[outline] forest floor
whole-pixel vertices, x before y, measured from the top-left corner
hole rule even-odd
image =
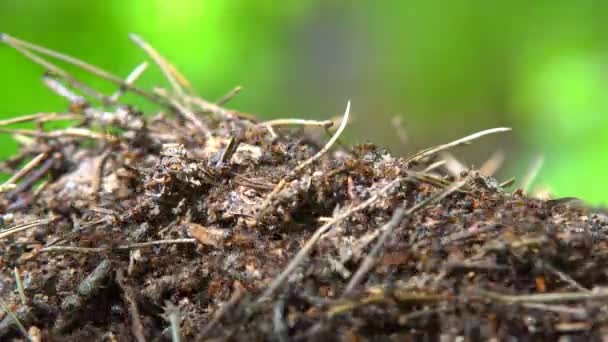
[[[408,158],[398,158],[371,143],[348,148],[338,140],[348,121],[350,104],[339,122],[289,119],[260,122],[255,117],[222,107],[236,92],[213,104],[194,95],[182,75],[140,38],[132,37],[164,71],[173,87],[148,92],[132,84],[146,67],[138,68],[124,81],[87,64],[79,66],[118,85],[122,89],[110,97],[97,93],[45,59],[45,83],[71,103],[66,113],[43,113],[0,121],[0,132],[11,134],[21,143],[20,151],[0,165],[12,178],[0,186],[0,269],[0,340],[153,340],[327,340],[360,341],[492,339],[590,340],[608,337],[608,214],[571,199],[534,199],[492,178],[494,160],[478,170],[458,169],[443,160],[450,149],[507,129],[492,129],[416,153]],[[166,109],[154,115],[145,115],[120,101],[124,91],[138,94]],[[62,59],[66,57],[6,35],[1,40],[29,57],[42,56]],[[69,128],[48,129],[48,122],[69,121]],[[23,121],[36,123],[32,129],[7,128]]]

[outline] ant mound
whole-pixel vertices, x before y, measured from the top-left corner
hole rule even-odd
[[[70,57],[3,35],[1,40],[46,67],[45,83],[71,103],[65,113],[42,113],[1,121],[0,130],[18,138],[20,151],[0,164],[2,171],[12,175],[0,188],[1,294],[0,338],[28,340],[244,340],[310,340],[495,339],[600,339],[608,334],[608,273],[608,216],[569,199],[541,200],[525,196],[522,191],[506,191],[506,185],[480,171],[451,172],[441,161],[444,151],[507,128],[491,129],[417,153],[409,158],[398,158],[371,144],[349,147],[336,143],[348,123],[349,105],[339,123],[293,119],[262,121],[195,96],[181,74],[139,37],[132,37],[163,70],[173,87],[149,92],[133,84],[146,67],[139,67],[125,80]],[[46,59],[50,57],[69,62],[120,86],[115,95],[102,95]],[[157,115],[146,116],[120,100],[124,91],[139,95],[163,108]],[[35,122],[34,129],[13,129],[9,124]],[[316,133],[328,129],[330,138]]]

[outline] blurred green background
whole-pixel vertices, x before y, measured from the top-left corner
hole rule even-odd
[[[513,133],[489,137],[456,153],[468,165],[479,165],[498,149],[504,149],[507,160],[498,177],[502,180],[514,175],[520,180],[536,156],[544,155],[544,165],[534,185],[547,187],[557,196],[578,196],[594,203],[608,203],[608,184],[603,176],[608,168],[608,98],[605,94],[608,84],[608,1],[513,0],[509,1],[308,1],[132,0],[128,1],[28,0],[0,0],[0,31],[81,58],[124,77],[147,56],[127,38],[130,31],[140,34],[176,65],[191,81],[202,97],[213,101],[238,84],[245,88],[228,106],[266,118],[295,116],[322,119],[341,114],[348,98],[353,101],[353,120],[346,137],[353,143],[372,141],[388,147],[394,154],[405,155],[434,144],[450,141],[478,130],[498,126],[513,126]],[[39,80],[43,70],[6,46],[0,46],[0,118],[29,113],[66,110],[66,102],[46,89]],[[154,66],[150,68],[138,84],[147,88],[164,81]],[[402,145],[390,120],[396,115],[401,116],[410,143]],[[13,153],[17,144],[2,136],[0,158]],[[101,82],[101,89],[110,93],[115,88]]]

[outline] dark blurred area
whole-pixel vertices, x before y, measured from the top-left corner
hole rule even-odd
[[[373,141],[399,155],[408,155],[419,149],[446,142],[483,129],[501,126],[513,127],[513,132],[489,137],[453,152],[466,166],[479,166],[497,150],[504,150],[506,161],[497,176],[501,181],[514,175],[520,181],[540,155],[544,161],[534,187],[558,196],[578,196],[594,203],[607,203],[608,184],[602,180],[608,165],[608,99],[603,93],[608,81],[607,1],[577,1],[384,1],[380,2],[324,1],[149,1],[3,0],[0,4],[0,31],[77,57],[124,77],[147,56],[127,38],[132,31],[147,39],[189,78],[202,97],[214,101],[238,84],[245,88],[228,106],[265,118],[286,117],[329,118],[341,115],[347,101],[352,100],[353,118],[345,136],[350,143]],[[66,110],[66,102],[45,88],[40,80],[44,70],[6,46],[1,46],[0,118],[30,113]],[[167,84],[156,67],[151,67],[137,84],[146,88]],[[88,76],[82,79],[108,93],[116,90],[112,85]],[[17,145],[8,137],[2,137],[2,157],[12,154]],[[134,97],[133,101],[148,110],[156,109]],[[402,128],[395,128],[394,117],[399,116]]]

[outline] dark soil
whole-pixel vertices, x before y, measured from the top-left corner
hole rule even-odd
[[[124,105],[95,107],[84,101],[73,101],[68,112],[75,115],[77,130],[44,131],[38,116],[38,129],[21,133],[22,150],[1,165],[5,172],[16,173],[32,158],[39,157],[35,164],[0,194],[2,219],[0,292],[7,308],[1,312],[0,340],[24,340],[23,331],[7,311],[13,312],[32,340],[177,340],[179,335],[185,340],[341,340],[348,341],[457,340],[598,340],[608,336],[608,238],[608,216],[570,199],[539,200],[503,189],[496,180],[472,170],[455,176],[441,168],[425,171],[435,158],[400,159],[371,144],[354,147],[334,147],[306,167],[298,167],[322,148],[326,139],[319,139],[321,127],[269,129],[251,117],[207,104],[182,108],[173,104],[166,113],[148,117]]]

